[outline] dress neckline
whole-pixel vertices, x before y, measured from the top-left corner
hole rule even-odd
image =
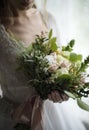
[[[7,29],[6,28],[2,23],[0,26],[2,26],[4,30],[7,35],[7,37],[11,38],[10,39],[15,41],[16,43],[16,44],[20,45],[25,48],[28,48],[29,46],[30,45],[26,46],[25,44],[26,43],[21,40],[17,38],[16,37],[12,32],[11,30]]]

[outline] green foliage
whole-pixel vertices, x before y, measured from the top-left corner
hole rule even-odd
[[[85,109],[83,110],[89,111],[89,104],[88,106],[85,102],[81,101],[82,100],[78,98],[77,101],[78,104],[80,108]]]
[[[51,39],[52,35],[52,28],[49,33],[48,38]]]
[[[73,49],[74,43],[75,45],[75,40],[71,40],[67,45],[68,46],[63,46],[62,49],[62,51],[67,51],[71,52]]]
[[[76,98],[74,94],[65,90],[64,93],[68,95],[70,97],[74,99]]]
[[[50,46],[52,51],[56,51],[58,47],[57,46],[56,41],[56,37],[54,37],[50,39],[49,42]]]
[[[84,60],[85,61],[81,63],[81,68],[80,66],[79,72],[85,72],[86,68],[88,68],[89,64],[89,56]]]
[[[82,55],[79,54],[79,55],[75,53],[70,53],[70,59],[69,60],[73,62],[81,61],[82,59]]]

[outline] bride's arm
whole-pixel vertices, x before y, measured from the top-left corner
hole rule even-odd
[[[10,39],[10,36],[9,38],[8,34],[5,29],[3,25],[0,25],[0,73],[1,75],[0,80],[1,88],[4,81],[5,83],[5,79],[3,79],[3,76],[2,78],[4,72],[6,71],[5,68],[7,67],[8,63],[10,67],[10,62],[8,61],[13,60],[14,60],[15,53],[17,56],[17,53],[12,51],[16,51],[17,51],[18,47],[15,42],[17,41],[15,41]],[[19,110],[18,116],[22,116],[20,115],[19,114],[22,114],[23,107],[25,106],[25,103],[22,103],[21,105],[17,103],[16,105],[14,102],[15,101],[12,101],[7,98],[6,97],[5,93],[4,95],[1,99],[0,97],[0,113],[5,114],[3,115],[7,115],[8,119],[9,117],[10,119],[13,112],[14,111],[18,109]],[[19,50],[18,53],[20,50],[19,48]],[[16,46],[16,50],[15,49]],[[9,74],[8,75],[9,77]]]
[[[0,113],[5,114],[3,115],[8,115],[8,119],[9,118],[16,122],[17,123],[19,123],[30,124],[31,120],[31,118],[33,111],[33,107],[38,107],[36,105],[35,98],[36,100],[36,97],[30,98],[27,100],[21,102],[23,103],[16,104],[16,107],[14,103],[15,102],[10,102],[9,99],[6,98],[4,94],[4,97],[0,99]],[[16,43],[15,43],[16,41],[14,41],[10,39],[9,39],[8,35],[5,30],[5,29],[1,24],[0,27],[0,73],[2,72],[3,74],[3,70],[4,70],[6,66],[9,62],[7,64],[7,59],[8,61],[10,57],[11,60],[11,56],[13,61],[14,59],[14,55],[16,54],[18,54],[13,52],[14,50],[15,52],[18,48],[18,46],[16,50],[15,51]],[[39,108],[35,109],[37,110],[38,115],[40,115],[39,113],[39,111],[40,113]],[[35,102],[35,106],[34,105]],[[20,49],[19,50],[20,52]],[[1,81],[2,83],[2,80]]]

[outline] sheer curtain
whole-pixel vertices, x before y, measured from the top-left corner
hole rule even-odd
[[[44,10],[44,1],[46,1],[46,10],[50,13],[51,13],[54,18],[56,22],[55,25],[56,23],[58,34],[59,34],[60,42],[63,46],[64,43],[64,45],[68,43],[71,39],[75,39],[75,45],[74,50],[75,52],[83,54],[84,59],[87,55],[89,55],[89,21],[89,0],[56,0],[36,0],[36,2],[37,6],[40,11]],[[64,102],[63,104],[66,108],[68,113],[69,112],[71,114],[74,112],[80,119],[81,120],[85,122],[89,123],[89,118],[88,120],[89,112],[84,111],[79,108],[74,100],[70,99],[66,104]],[[89,100],[88,98],[83,100],[85,100],[89,105]],[[58,104],[56,104],[56,108],[58,109],[59,108]],[[73,111],[70,110],[72,109]],[[64,112],[65,114],[65,109]]]
[[[43,10],[44,5],[44,1],[47,1],[46,8],[49,13],[51,13],[56,21],[56,25],[58,29],[59,33],[60,40],[61,44],[67,44],[71,39],[75,39],[76,44],[75,45],[75,51],[82,53],[84,56],[85,57],[86,57],[88,53],[89,54],[88,48],[89,36],[89,0],[55,0],[57,1],[53,0],[35,0],[38,8],[39,10]]]

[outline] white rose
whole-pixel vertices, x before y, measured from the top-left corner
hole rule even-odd
[[[49,55],[48,55],[45,57],[48,61],[50,65],[53,64],[57,64],[56,58],[57,56],[55,52],[53,53],[52,53]]]

